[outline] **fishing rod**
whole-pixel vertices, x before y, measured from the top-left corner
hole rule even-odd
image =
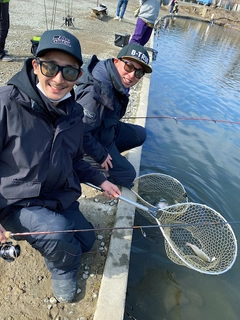
[[[88,232],[99,231],[107,231],[129,229],[141,229],[142,234],[145,238],[146,236],[145,232],[140,228],[145,228],[145,227],[145,226],[135,226],[131,227],[111,227],[100,228],[78,229],[68,230],[50,231],[28,232],[21,232],[13,233],[9,231],[7,231],[3,233],[7,240],[8,239],[14,239],[14,237],[24,237],[34,235],[46,235],[50,234],[67,233]],[[20,254],[21,250],[19,245],[13,245],[12,242],[6,242],[1,245],[0,246],[0,257],[2,257],[5,261],[9,262],[13,262],[16,258],[20,256]],[[157,227],[159,226],[155,225],[149,226],[151,225],[147,226],[146,227]]]
[[[6,239],[14,239],[14,237],[24,237],[34,235],[43,235],[63,233],[67,233],[90,232],[106,231],[127,230],[134,230],[139,229],[144,237],[146,237],[146,234],[143,229],[150,228],[185,228],[189,226],[200,226],[204,227],[215,226],[222,226],[226,224],[240,224],[240,221],[234,221],[230,222],[224,221],[217,221],[213,222],[209,222],[187,223],[168,223],[153,225],[141,225],[131,226],[111,227],[80,229],[65,230],[49,231],[24,232],[13,233],[9,231],[4,232]],[[8,262],[11,262],[15,260],[15,258],[19,257],[21,251],[19,245],[13,245],[12,242],[7,242],[0,245],[0,257],[1,257]]]
[[[59,1],[55,0],[53,1],[52,16],[50,23],[50,30],[54,29],[55,21],[56,14],[57,4],[57,2]],[[44,5],[43,3],[45,12],[46,27],[48,31],[49,29],[48,23],[47,12],[47,5],[46,0],[44,0]]]
[[[34,235],[46,235],[50,234],[67,233],[88,232],[99,231],[103,231],[124,230],[129,230],[140,229],[143,236],[146,237],[146,233],[143,230],[143,228],[153,228],[160,227],[157,225],[146,225],[148,226],[115,227],[94,228],[84,229],[63,230],[55,231],[50,231],[28,232],[21,232],[13,233],[9,231],[4,232],[4,236],[8,239],[14,239],[14,237],[24,237]],[[12,242],[6,242],[1,245],[0,246],[0,257],[2,257],[5,261],[9,262],[13,262],[16,258],[20,256],[20,254],[21,250],[19,245],[13,245]]]
[[[217,123],[237,124],[239,125],[240,123],[240,121],[233,121],[217,119],[202,118],[186,117],[167,116],[126,116],[121,119],[127,120],[125,119],[171,119],[176,121],[177,124],[179,120],[180,121],[205,121]]]
[[[186,223],[166,223],[154,225],[141,225],[131,226],[109,227],[95,228],[79,229],[63,230],[45,231],[23,232],[12,233],[9,231],[4,232],[4,236],[8,239],[13,239],[14,237],[36,235],[58,234],[59,233],[71,233],[86,232],[90,232],[95,231],[93,232],[104,231],[125,230],[132,230],[139,229],[141,230],[147,228],[161,228],[159,227],[166,228],[171,227],[176,228],[180,228],[199,226],[205,227],[212,226],[222,226],[228,224],[230,225],[235,224],[240,224],[240,220],[238,221],[231,221],[233,222],[225,221],[206,222]]]
[[[75,18],[73,16],[72,12],[73,0],[69,1],[65,0],[65,17],[63,17],[64,23],[63,22],[62,27],[65,23],[66,26],[75,28],[74,24],[73,23],[73,22]]]

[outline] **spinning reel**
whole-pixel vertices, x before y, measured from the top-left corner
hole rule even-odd
[[[12,242],[7,242],[1,245],[0,246],[0,257],[1,257],[8,262],[12,262],[16,259],[15,258],[19,257],[20,253],[20,246],[18,245],[13,245]]]

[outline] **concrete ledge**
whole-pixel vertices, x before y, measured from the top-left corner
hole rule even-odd
[[[114,230],[112,234],[109,250],[102,279],[98,300],[94,317],[94,320],[122,320],[124,316],[126,293],[128,280],[128,276],[130,257],[132,238],[132,229]],[[118,205],[117,209],[115,227],[132,227],[134,223],[135,207],[121,201]],[[148,102],[148,98],[150,79],[150,75],[145,75],[142,81],[142,87],[138,109],[136,117],[145,117],[141,119],[136,119],[135,123],[140,125],[145,126],[146,117]],[[133,149],[129,153],[128,159],[134,166],[138,176],[139,174],[140,163],[141,157],[141,147]],[[130,190],[123,188],[122,193],[123,196],[132,200],[135,201],[136,199],[135,195]]]

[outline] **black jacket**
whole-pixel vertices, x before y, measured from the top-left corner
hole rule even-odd
[[[85,153],[89,155],[99,163],[103,163],[108,154],[108,145],[114,141],[115,135],[115,128],[119,121],[125,114],[129,99],[128,90],[122,85],[120,77],[117,70],[114,65],[112,59],[99,61],[96,56],[93,56],[89,63],[84,67],[82,77],[80,77],[75,92],[77,102],[84,107],[84,118],[83,120],[85,124],[83,145]]]
[[[40,205],[59,212],[69,207],[81,194],[80,182],[90,182],[99,186],[106,178],[82,159],[83,153],[82,145],[83,135],[83,114],[82,107],[75,102],[73,91],[71,97],[59,103],[58,108],[53,107],[49,100],[36,89],[36,77],[33,73],[30,58],[25,63],[23,69],[10,80],[6,86],[0,88],[0,218],[9,212],[12,206],[23,206]]]

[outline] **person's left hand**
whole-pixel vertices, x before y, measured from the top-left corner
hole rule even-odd
[[[105,180],[100,186],[103,191],[103,194],[107,197],[111,199],[117,198],[119,198],[117,197],[121,195],[121,192],[118,187],[114,184],[107,180]]]
[[[111,168],[113,168],[112,161],[111,163],[112,158],[110,154],[109,153],[107,157],[101,165],[101,167],[105,169],[107,171]]]

